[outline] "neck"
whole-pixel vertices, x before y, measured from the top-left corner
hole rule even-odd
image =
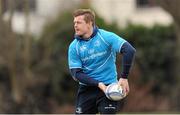
[[[93,33],[93,27],[90,27],[89,31],[85,34],[83,36],[84,39],[89,39]]]

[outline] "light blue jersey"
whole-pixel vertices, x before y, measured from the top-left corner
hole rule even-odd
[[[95,36],[89,40],[86,40],[74,39],[74,41],[70,44],[68,54],[69,69],[77,68],[81,68],[85,74],[86,74],[94,79],[104,83],[105,84],[109,84],[115,82],[117,82],[117,74],[115,62],[116,60],[116,53],[120,53],[121,48],[122,46],[126,41],[126,40],[111,32],[106,31],[102,29],[98,29],[98,30]]]

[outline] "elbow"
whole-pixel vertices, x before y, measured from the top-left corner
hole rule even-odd
[[[72,78],[76,81],[78,81],[78,75],[77,75],[79,71],[79,69],[77,68],[75,69],[70,69],[70,71]]]
[[[136,52],[136,50],[133,46],[131,51],[134,56]]]
[[[129,48],[129,52],[132,56],[133,58],[136,52],[136,49],[132,46],[130,47]]]

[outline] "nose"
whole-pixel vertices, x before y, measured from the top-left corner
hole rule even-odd
[[[74,23],[74,27],[77,27],[77,23]]]

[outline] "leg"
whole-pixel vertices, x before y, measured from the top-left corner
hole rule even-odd
[[[96,96],[95,92],[96,92],[94,88],[89,87],[80,85],[78,92],[76,105],[76,112],[74,113],[79,114],[95,114],[97,113],[96,104]]]
[[[102,91],[101,91],[98,96],[98,102],[97,100],[98,110],[100,114],[115,114],[116,114],[116,113],[118,109],[118,102],[116,101],[112,101],[108,99]]]

